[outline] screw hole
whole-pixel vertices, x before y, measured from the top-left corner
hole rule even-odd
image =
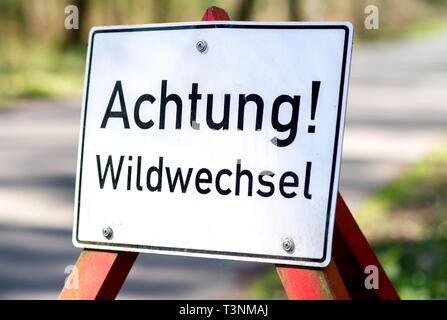
[[[207,41],[201,40],[199,41],[198,41],[196,45],[196,49],[200,52],[203,53],[205,52],[207,48],[207,43],[205,42]]]
[[[294,250],[294,244],[293,240],[289,239],[284,239],[283,244],[282,242],[282,246],[285,251],[290,253],[291,252]]]

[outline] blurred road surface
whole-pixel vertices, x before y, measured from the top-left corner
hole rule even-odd
[[[80,251],[71,245],[71,236],[77,145],[81,98],[63,100],[34,100],[17,102],[11,107],[0,112],[0,299],[55,299],[64,283],[66,266],[74,264]],[[410,163],[424,156],[440,143],[447,133],[447,33],[422,39],[402,42],[355,45],[352,64],[340,189],[351,208],[355,209],[365,196],[397,175]],[[265,269],[266,265],[262,264],[144,254],[140,255],[118,298],[203,299],[242,298],[249,282],[256,273]]]
[[[447,31],[440,34],[405,42],[355,45],[353,55],[343,150],[340,190],[349,205],[353,210],[366,195],[397,175],[404,169],[406,164],[411,163],[427,154],[446,138],[447,124]]]

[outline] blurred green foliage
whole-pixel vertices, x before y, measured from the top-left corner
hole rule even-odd
[[[283,300],[288,299],[286,295],[276,270],[276,267],[272,265],[264,272],[254,280],[249,289],[246,298],[250,300]]]
[[[33,44],[29,50],[26,46],[12,50],[11,55],[6,59],[2,59],[0,63],[0,104],[16,98],[29,98],[55,96],[59,96],[77,93],[80,93],[83,81],[84,59],[85,52],[80,50],[58,51],[46,46],[41,47],[37,44]]]
[[[368,239],[373,240],[373,247],[387,273],[403,299],[447,299],[447,141],[439,149],[425,159],[409,167],[403,175],[380,190],[368,199],[360,209],[356,217],[358,222]]]
[[[130,0],[126,1],[118,0],[0,0],[0,26],[2,30],[0,45],[0,106],[5,100],[20,97],[54,96],[81,92],[87,39],[89,29],[96,25],[137,24],[185,21],[198,21],[208,6],[215,5],[226,9],[233,20],[274,21],[302,21],[347,20],[353,22],[355,29],[355,39],[380,39],[412,34],[417,32],[447,27],[447,0],[441,0],[284,0]],[[372,4],[379,8],[379,30],[367,30],[363,25],[366,15],[364,11],[365,7]],[[66,18],[65,7],[72,4],[79,8],[79,30],[66,30],[63,25]]]
[[[447,258],[447,237],[440,235],[436,235],[425,240],[392,240],[375,242],[373,247],[387,274],[393,283],[402,299],[420,300],[423,299],[447,299]]]
[[[447,233],[447,143],[444,143],[437,151],[423,160],[410,166],[402,176],[379,190],[365,201],[356,215],[356,219],[369,238],[377,240],[385,240],[391,237],[398,239],[425,239],[438,234]]]

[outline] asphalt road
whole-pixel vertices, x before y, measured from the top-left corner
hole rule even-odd
[[[81,99],[78,97],[64,100],[33,100],[17,102],[10,108],[4,108],[0,112],[0,299],[55,299],[64,283],[67,266],[74,264],[80,251],[71,245],[71,235],[76,159]],[[409,41],[354,46],[343,153],[340,189],[348,204],[354,210],[365,196],[397,175],[410,163],[424,156],[439,144],[447,135],[447,33]],[[145,254],[140,255],[118,298],[160,298],[213,299],[242,298],[253,275],[267,267],[263,264]]]

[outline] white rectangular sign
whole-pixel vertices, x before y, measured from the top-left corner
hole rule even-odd
[[[348,23],[281,23],[203,22],[199,23],[163,24],[92,28],[89,40],[79,148],[73,240],[75,246],[81,247],[172,254],[324,267],[330,260],[335,208],[337,195],[352,39],[352,25]]]

